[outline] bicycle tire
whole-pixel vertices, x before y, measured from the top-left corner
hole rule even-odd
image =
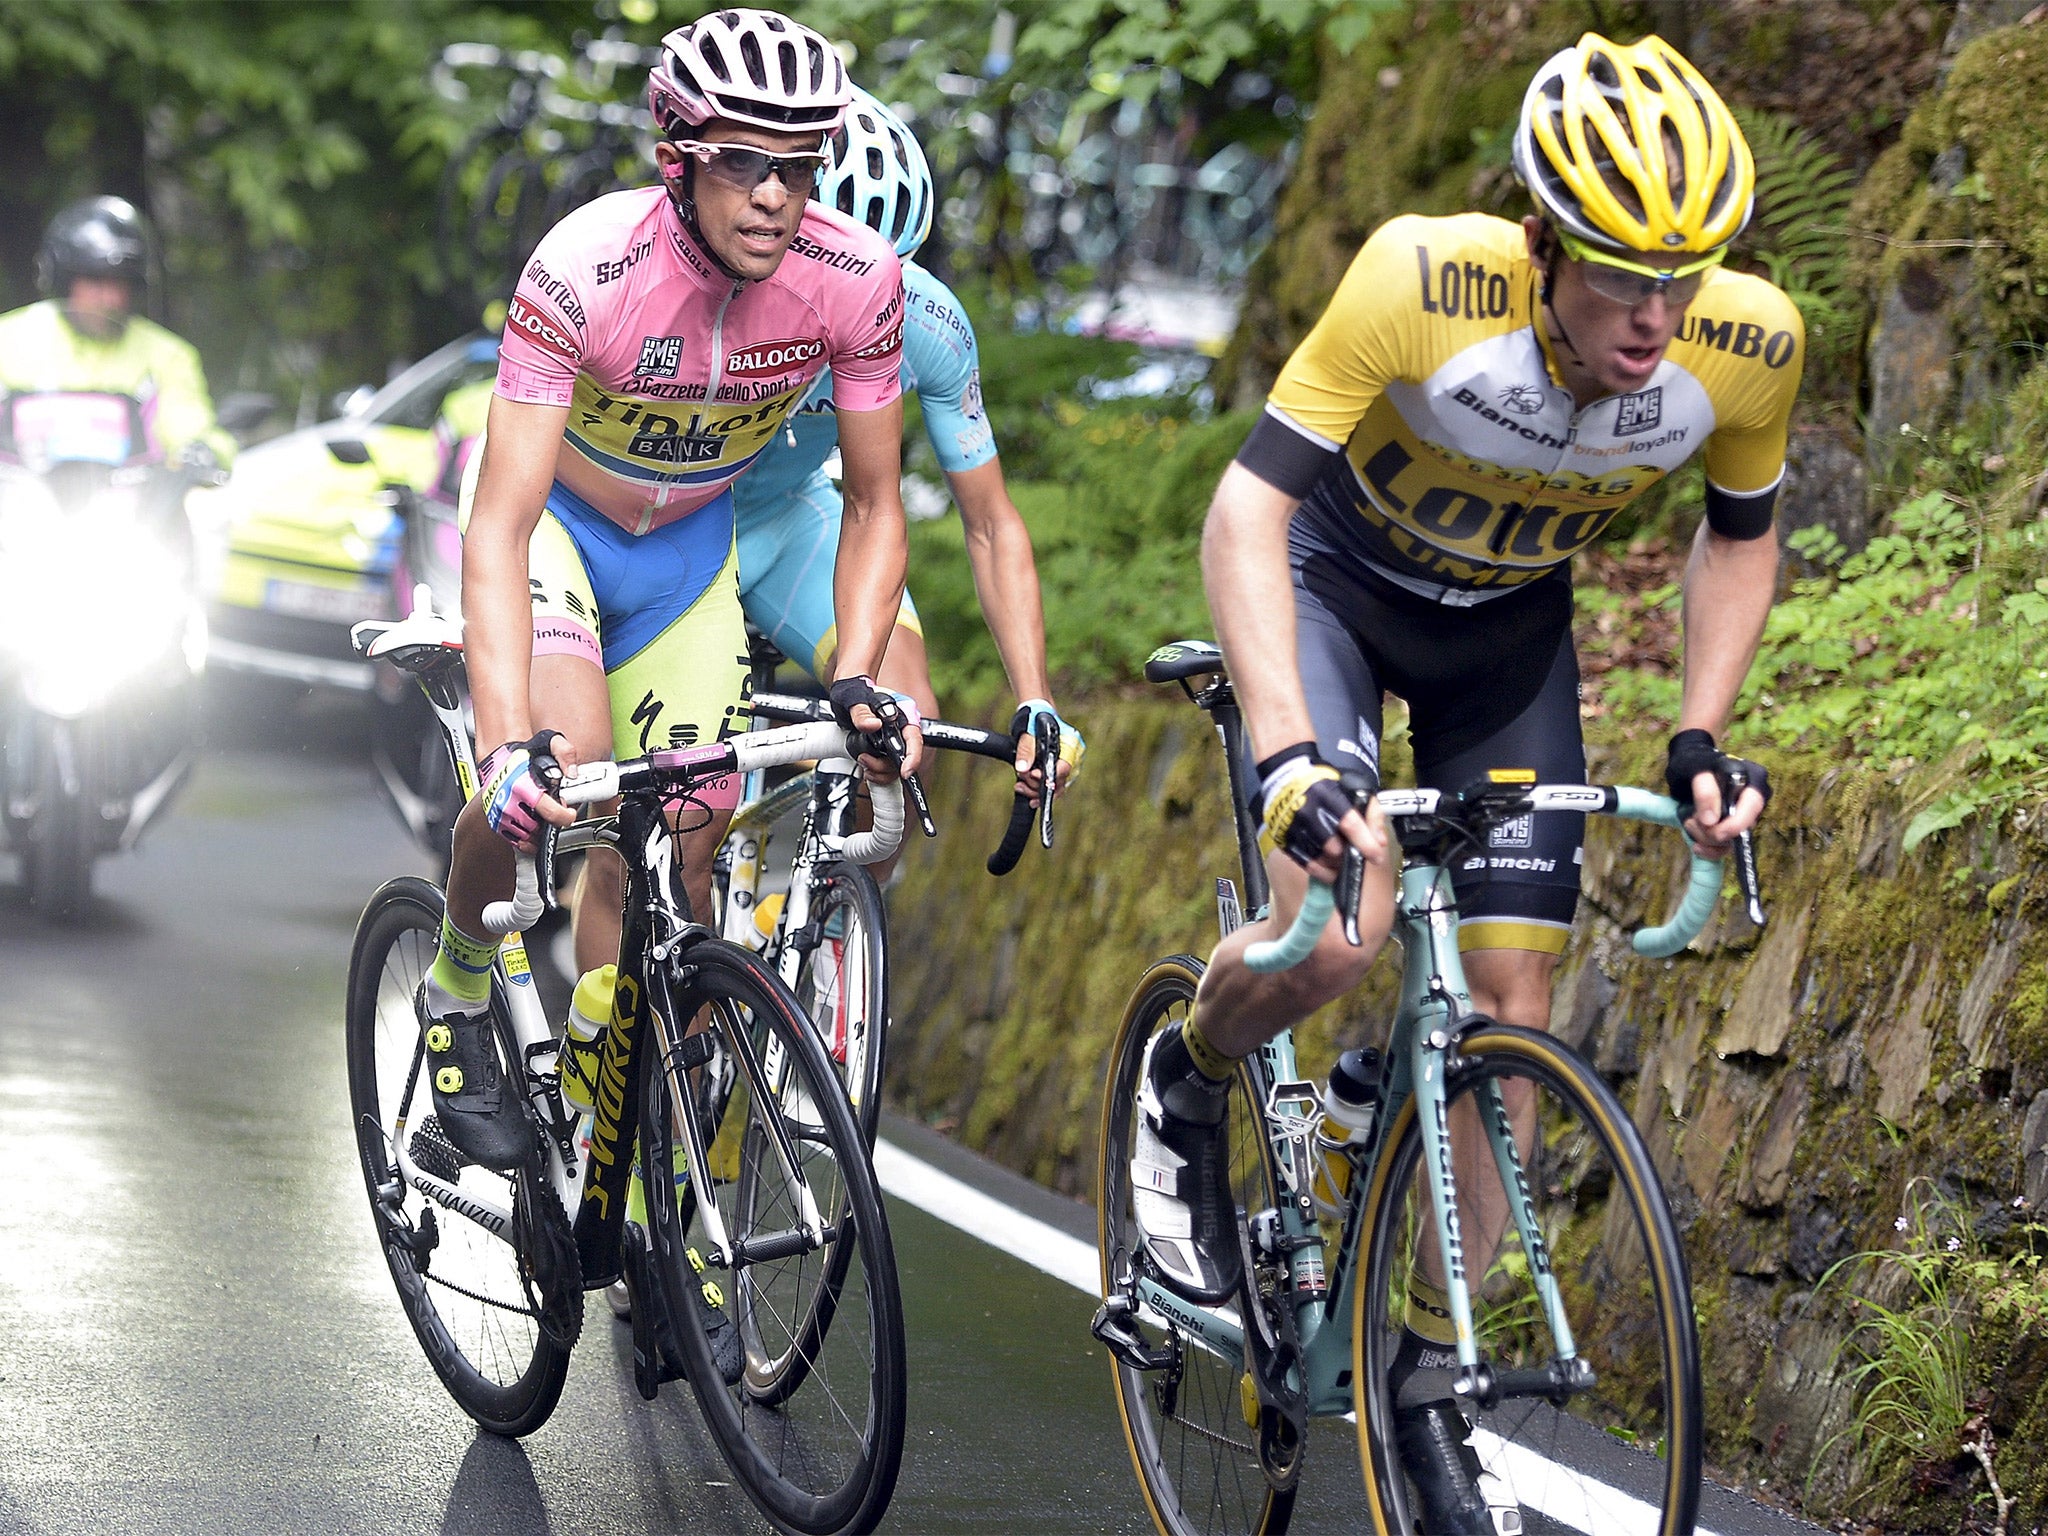
[[[887,1033],[886,911],[880,888],[866,867],[841,861],[826,867],[814,882],[810,908],[811,946],[802,956],[792,989],[805,1015],[811,1019],[844,1084],[866,1144],[872,1149],[879,1124]]]
[[[1159,1371],[1139,1371],[1111,1356],[1120,1420],[1149,1512],[1162,1536],[1215,1536],[1226,1531],[1278,1536],[1290,1522],[1296,1490],[1274,1487],[1261,1468],[1254,1429],[1244,1420],[1244,1374],[1184,1337],[1172,1324],[1144,1315],[1138,1324],[1149,1347],[1172,1350],[1176,1363]],[[1140,1088],[1152,1041],[1163,1028],[1186,1019],[1205,967],[1195,956],[1181,955],[1157,961],[1145,972],[1125,1011],[1114,1042],[1104,1098],[1097,1191],[1103,1295],[1120,1290],[1139,1251],[1129,1176]],[[1241,1069],[1230,1101],[1231,1162],[1241,1204],[1252,1211],[1277,1205],[1277,1184],[1260,1117],[1250,1112],[1250,1075]]]
[[[649,988],[653,1025],[641,1127],[654,1282],[663,1287],[693,1390],[727,1463],[756,1506],[779,1528],[812,1536],[873,1530],[888,1507],[900,1467],[906,1412],[906,1371],[902,1308],[891,1239],[867,1147],[832,1064],[780,977],[753,953],[720,940],[704,940],[679,957],[673,992],[659,979]],[[673,1021],[702,1018],[737,1064],[715,1142],[706,1127],[708,1178],[691,1175],[678,1135],[677,1086],[686,1080]],[[751,1258],[739,1265],[717,1252],[704,1223],[703,1201],[714,1201],[737,1248],[799,1231],[785,1204],[792,1186],[769,1125],[771,1113],[787,1135],[821,1218],[834,1233],[822,1246]],[[728,1385],[718,1371],[700,1297],[724,1308],[746,1351],[740,1379]],[[737,1164],[727,1170],[719,1148],[737,1147]]]
[[[1462,1032],[1446,1076],[1453,1112],[1516,1115],[1509,1102],[1527,1093],[1514,1139],[1523,1147],[1521,1174],[1580,1355],[1594,1368],[1594,1383],[1557,1406],[1539,1396],[1504,1397],[1492,1409],[1467,1404],[1491,1504],[1505,1499],[1583,1530],[1648,1530],[1639,1508],[1625,1515],[1622,1499],[1654,1509],[1658,1536],[1682,1536],[1694,1529],[1701,1476],[1702,1387],[1685,1256],[1652,1163],[1627,1113],[1595,1071],[1549,1035],[1483,1020]],[[1436,1232],[1418,1165],[1423,1141],[1413,1099],[1403,1102],[1363,1194],[1361,1265],[1352,1318],[1354,1380],[1365,1385],[1357,1418],[1370,1531],[1405,1535],[1420,1528],[1414,1496],[1400,1467],[1387,1375],[1399,1334],[1405,1278],[1420,1233]],[[1504,1179],[1492,1155],[1483,1150],[1455,1158],[1480,1354],[1498,1370],[1543,1370],[1556,1354],[1530,1274],[1537,1271],[1512,1219]],[[1480,1194],[1489,1177],[1501,1203],[1503,1234],[1490,1261],[1480,1264],[1487,1238]]]
[[[428,1139],[425,1150],[456,1165],[456,1187],[515,1211],[517,1221],[543,1223],[551,1240],[531,1246],[554,1270],[542,1275],[514,1241],[495,1236],[468,1219],[444,1214],[404,1180],[395,1165],[393,1137],[411,1132],[407,1146],[420,1149],[433,1112],[413,998],[437,950],[444,898],[434,885],[414,876],[388,882],[372,897],[356,929],[346,994],[346,1055],[357,1144],[378,1238],[404,1309],[430,1364],[464,1413],[495,1434],[524,1435],[546,1423],[561,1395],[583,1301],[567,1219],[550,1184],[535,1171],[506,1176],[461,1163],[451,1146]],[[560,1312],[544,1324],[538,1313],[549,1308]],[[536,1284],[550,1293],[542,1302],[533,1298]],[[423,1232],[435,1238],[420,1252]]]

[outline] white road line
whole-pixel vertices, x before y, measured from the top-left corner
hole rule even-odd
[[[883,1188],[896,1197],[1092,1297],[1100,1296],[1099,1261],[1096,1248],[1012,1207],[929,1164],[895,1144],[878,1137],[873,1162]],[[1473,1441],[1488,1466],[1515,1490],[1522,1502],[1551,1519],[1589,1533],[1656,1532],[1659,1517],[1652,1506],[1578,1473],[1555,1477],[1561,1470],[1531,1450],[1502,1442],[1480,1430]],[[1715,1536],[1702,1526],[1697,1536]]]
[[[948,1224],[1093,1297],[1099,1297],[1100,1264],[1095,1247],[1011,1207],[927,1163],[885,1139],[877,1139],[873,1162],[884,1190]]]

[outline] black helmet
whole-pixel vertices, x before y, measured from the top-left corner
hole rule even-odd
[[[46,229],[37,257],[37,282],[44,296],[61,298],[72,280],[77,277],[124,278],[140,289],[145,285],[150,253],[150,235],[147,222],[129,201],[110,195],[77,201],[57,214]]]

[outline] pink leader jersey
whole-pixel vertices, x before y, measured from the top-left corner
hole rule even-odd
[[[570,213],[541,240],[507,309],[495,393],[514,402],[571,407],[565,443],[618,489],[596,509],[633,535],[666,525],[711,501],[753,463],[820,372],[831,367],[837,408],[859,412],[881,408],[898,398],[904,302],[900,266],[891,245],[868,227],[817,203],[807,204],[792,243],[771,278],[740,284],[719,272],[686,233],[664,187],[612,193]]]

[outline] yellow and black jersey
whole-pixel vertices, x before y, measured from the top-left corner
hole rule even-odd
[[[1238,460],[1275,487],[1306,500],[1319,523],[1403,586],[1449,603],[1480,601],[1551,572],[1597,536],[1617,510],[1696,453],[1704,453],[1710,522],[1731,537],[1755,537],[1769,531],[1803,353],[1803,322],[1787,296],[1760,278],[1721,269],[1708,275],[1659,367],[1643,389],[1579,407],[1562,383],[1536,317],[1538,281],[1520,225],[1488,215],[1398,217],[1381,226],[1362,247],[1320,321],[1291,356]]]

